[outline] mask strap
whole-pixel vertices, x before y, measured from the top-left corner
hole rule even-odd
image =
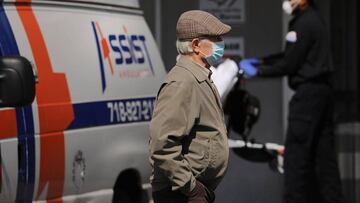
[[[214,51],[215,47],[214,45],[216,44],[213,42],[212,42],[209,40],[205,38],[199,38],[199,42],[202,40],[206,40],[210,43],[212,44],[212,50],[210,54],[208,55],[206,55],[201,51],[198,52],[200,53],[206,58],[210,56],[214,53],[215,49]]]
[[[209,57],[209,55],[206,55],[201,51],[198,52],[201,53],[204,58]]]

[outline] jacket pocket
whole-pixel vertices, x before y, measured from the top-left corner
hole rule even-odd
[[[211,146],[212,144],[212,136],[216,135],[216,132],[196,132],[196,136],[191,141],[189,145],[188,153],[185,156],[189,163],[196,178],[198,176],[205,171],[209,164],[210,160],[210,156],[212,148]]]

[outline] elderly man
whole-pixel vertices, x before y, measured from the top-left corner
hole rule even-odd
[[[225,127],[222,107],[218,92],[211,79],[211,72],[209,68],[220,60],[224,51],[223,35],[231,30],[231,27],[221,22],[214,16],[206,12],[198,10],[184,12],[178,20],[176,29],[177,33],[177,50],[182,56],[168,74],[159,91],[153,116],[150,126],[150,162],[153,169],[151,179],[153,190],[153,196],[155,203],[167,202],[178,203],[205,203],[214,201],[214,191],[226,172],[228,161],[228,155],[227,132]]]

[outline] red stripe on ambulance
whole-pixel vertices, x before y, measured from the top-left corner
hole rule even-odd
[[[101,39],[101,43],[103,50],[103,55],[104,59],[107,59],[110,67],[111,73],[113,76],[114,74],[114,69],[111,61],[110,54],[110,49],[107,41],[103,34],[99,24],[100,23],[96,22],[96,26],[100,34]]]
[[[7,110],[0,110],[0,119],[1,123],[0,128],[0,139],[13,138],[15,138],[17,135],[17,128],[16,117],[16,113],[15,109],[9,109]]]
[[[58,198],[55,202],[62,202],[62,197],[64,188],[65,166],[65,156],[64,131],[70,124],[74,118],[74,114],[71,102],[70,94],[65,74],[53,72],[52,66],[45,42],[39,25],[30,4],[31,0],[16,0],[24,3],[18,4],[16,8],[25,30],[30,44],[38,72],[39,82],[36,88],[37,95],[36,96],[38,105],[40,134],[40,173],[39,186],[37,192],[36,199],[40,196],[44,190],[46,185],[48,186],[46,198],[51,199]]]

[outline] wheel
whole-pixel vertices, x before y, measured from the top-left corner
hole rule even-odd
[[[141,179],[140,175],[137,170],[132,169],[128,169],[120,173],[115,183],[113,190],[114,191],[112,203],[148,203],[149,201],[147,193],[142,189],[141,184]]]

